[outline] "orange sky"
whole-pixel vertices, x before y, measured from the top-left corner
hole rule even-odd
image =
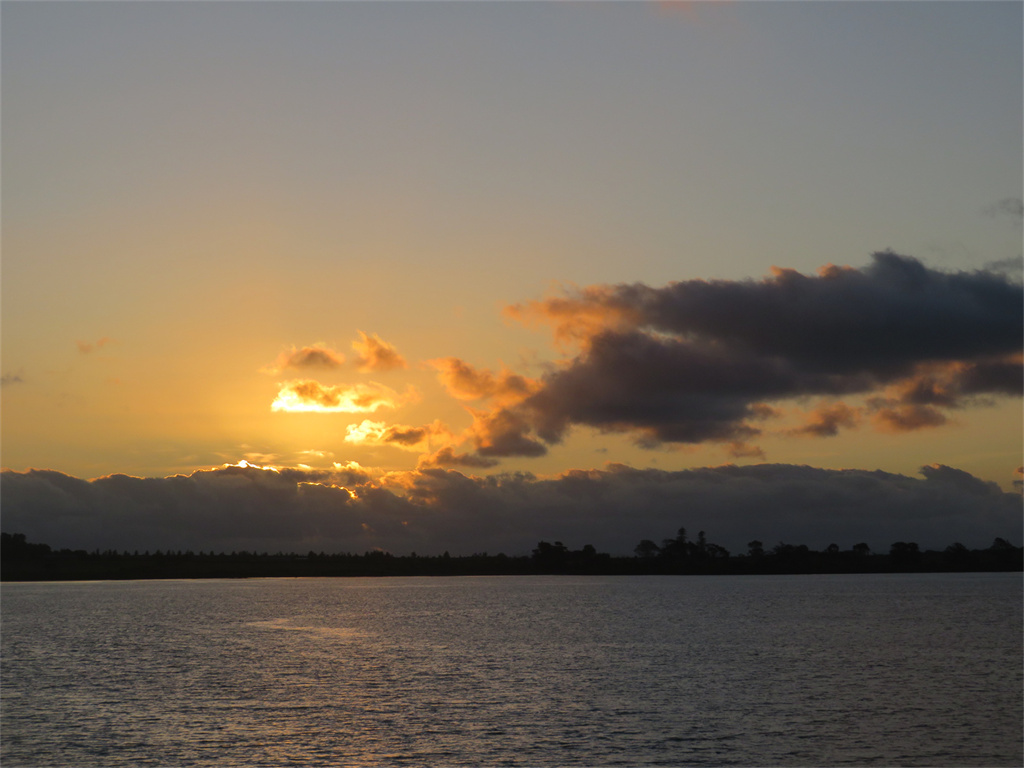
[[[789,464],[917,475],[922,465],[945,464],[1012,491],[1022,457],[1021,399],[1005,372],[1021,366],[1012,327],[1021,272],[1021,6],[1014,4],[701,4],[691,13],[668,13],[654,4],[23,4],[4,4],[3,21],[2,465],[17,474],[36,467],[88,479],[114,474],[157,478],[239,463],[328,470],[355,462],[379,476],[440,468],[477,478],[525,471],[542,478],[615,465],[676,471],[723,465]],[[923,270],[928,302],[871,255],[888,252]],[[857,303],[844,301],[843,281],[865,283]]]

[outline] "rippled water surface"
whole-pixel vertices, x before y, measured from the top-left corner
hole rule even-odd
[[[527,577],[118,582],[2,585],[1,763],[5,766],[370,766],[839,765],[1018,766],[1022,764],[1022,586],[1020,574],[745,577]]]

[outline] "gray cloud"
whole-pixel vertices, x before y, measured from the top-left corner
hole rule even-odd
[[[1024,220],[1024,200],[1017,197],[1008,197],[987,206],[982,210],[987,216],[1000,217],[1006,216],[1010,218],[1019,226]]]
[[[557,443],[574,423],[606,430],[635,432],[639,443],[650,446],[663,442],[744,441],[761,432],[753,423],[765,403],[793,398],[875,394],[888,387],[934,394],[930,402],[895,400],[890,393],[878,401],[896,419],[895,405],[929,406],[901,420],[904,429],[935,425],[945,420],[935,407],[964,407],[982,396],[1021,394],[1021,348],[1024,341],[1024,301],[1020,285],[993,271],[947,273],[931,269],[914,259],[884,251],[863,269],[828,266],[812,277],[781,269],[764,281],[686,281],[655,289],[641,284],[597,287],[512,309],[513,316],[553,323],[557,338],[576,338],[583,346],[578,355],[546,376],[537,391],[510,410],[548,443]],[[530,440],[527,430],[519,429],[520,438]]]
[[[801,466],[764,464],[744,467],[730,466],[671,472],[614,465],[604,470],[573,470],[553,479],[538,479],[528,474],[470,477],[452,470],[432,469],[387,476],[379,482],[358,471],[269,470],[252,467],[229,467],[156,480],[117,475],[86,481],[48,470],[4,471],[0,485],[4,529],[59,547],[81,548],[294,551],[364,551],[377,547],[396,552],[469,554],[478,551],[526,554],[540,539],[561,540],[576,547],[588,542],[605,551],[628,555],[639,539],[669,537],[679,526],[706,531],[709,539],[739,553],[751,539],[824,547],[833,542],[845,548],[863,540],[883,551],[895,540],[913,541],[938,549],[958,540],[970,547],[987,547],[997,535],[1019,544],[1023,533],[1019,497],[961,471],[939,465],[923,468],[921,478],[860,470],[827,470]]]

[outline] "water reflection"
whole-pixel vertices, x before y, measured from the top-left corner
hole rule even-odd
[[[34,765],[625,765],[1021,765],[1021,586],[1018,574],[885,576],[389,579],[3,585],[2,724],[3,766]]]

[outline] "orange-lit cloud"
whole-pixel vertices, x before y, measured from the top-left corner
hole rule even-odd
[[[441,440],[448,442],[454,439],[452,432],[439,421],[418,427],[402,425],[389,425],[383,422],[365,420],[357,425],[349,425],[344,441],[349,443],[363,445],[388,445],[410,451],[422,451],[428,449],[432,440]]]
[[[506,316],[525,325],[546,324],[552,326],[555,342],[564,347],[573,344],[585,345],[595,335],[606,330],[621,331],[638,326],[642,319],[642,312],[630,303],[630,299],[619,295],[623,287],[592,286],[581,289],[574,287],[563,290],[561,295],[551,296],[542,300],[510,305],[503,310]],[[641,291],[644,286],[632,286]]]
[[[451,396],[461,400],[493,399],[500,404],[510,404],[521,400],[540,389],[540,382],[503,369],[497,376],[488,370],[477,369],[457,358],[449,357],[428,361],[428,365],[438,370],[438,378]]]
[[[360,372],[382,371],[408,368],[407,363],[392,345],[384,341],[374,333],[371,337],[359,330],[361,340],[352,343],[352,347],[357,353],[356,365]]]
[[[411,388],[403,395],[380,383],[360,384],[325,385],[313,380],[291,380],[281,384],[277,397],[271,406],[273,411],[304,412],[347,412],[352,413],[373,412],[381,408],[394,409],[417,397],[415,391]]]
[[[815,437],[829,437],[837,435],[840,427],[853,428],[859,424],[861,415],[859,410],[840,402],[821,405],[807,415],[805,422],[802,426],[789,431],[790,434]]]
[[[879,431],[897,433],[914,431],[919,429],[942,426],[947,422],[947,417],[936,408],[928,405],[905,404],[882,408],[872,415],[872,422]]]
[[[345,361],[344,355],[320,344],[299,348],[293,347],[281,352],[273,364],[262,369],[265,373],[278,373],[287,369],[304,369],[313,368],[332,369],[339,368]]]

